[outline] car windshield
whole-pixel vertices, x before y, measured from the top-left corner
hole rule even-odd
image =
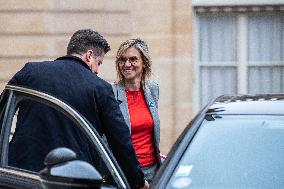
[[[166,188],[284,188],[284,116],[234,115],[223,115],[221,116],[211,116],[203,121],[201,126],[183,155],[174,172]]]

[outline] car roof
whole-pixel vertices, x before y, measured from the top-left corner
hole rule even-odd
[[[240,114],[263,115],[284,115],[284,94],[264,94],[262,95],[248,95],[226,96],[222,96],[217,98],[208,109],[206,112],[208,114],[218,114],[222,115],[229,114]]]

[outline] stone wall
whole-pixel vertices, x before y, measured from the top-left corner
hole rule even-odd
[[[193,74],[192,49],[192,11],[191,2],[187,0],[180,0],[176,1],[170,0],[121,0],[117,1],[109,0],[26,0],[9,0],[11,1],[0,0],[0,91],[2,91],[6,83],[26,62],[30,61],[51,60],[57,57],[65,55],[67,43],[73,32],[79,29],[86,28],[92,28],[103,34],[110,43],[112,50],[106,57],[103,65],[101,66],[99,75],[111,83],[115,80],[115,70],[114,59],[116,51],[121,42],[129,38],[134,38],[139,37],[143,39],[148,43],[153,62],[153,78],[157,80],[160,84],[160,93],[159,112],[161,120],[161,148],[162,152],[167,153],[170,147],[174,142],[179,134],[190,120],[192,116],[192,96]]]

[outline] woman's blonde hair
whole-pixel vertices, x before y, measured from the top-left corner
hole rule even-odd
[[[142,80],[141,78],[142,84],[143,85],[145,85],[146,80],[150,78],[152,70],[151,71],[151,66],[152,62],[150,57],[148,47],[146,43],[142,40],[140,38],[137,38],[133,39],[129,39],[122,43],[119,48],[117,52],[116,59],[115,64],[116,62],[117,79],[116,83],[123,84],[125,84],[125,79],[119,68],[118,60],[120,59],[122,54],[128,49],[132,47],[136,48],[140,53],[143,63]]]

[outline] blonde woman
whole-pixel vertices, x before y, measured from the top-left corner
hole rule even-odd
[[[149,80],[151,73],[151,58],[150,58],[147,44],[142,39],[129,39],[121,44],[117,52],[116,60],[117,80],[113,87],[114,95],[120,104],[120,108],[131,133],[132,140],[140,165],[147,181],[151,182],[154,175],[161,163],[159,152],[160,132],[160,122],[158,114],[159,87],[157,82]]]

